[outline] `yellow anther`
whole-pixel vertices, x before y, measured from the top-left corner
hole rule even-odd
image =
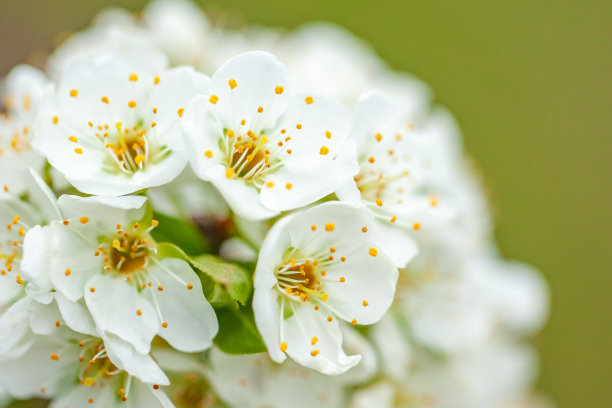
[[[285,352],[287,350],[288,346],[286,342],[281,342],[280,347],[281,351]]]
[[[226,174],[225,172],[226,178],[233,178],[233,177],[235,173],[233,168],[226,168]]]
[[[68,267],[65,271],[65,276],[69,276],[71,275],[71,271]]]
[[[377,256],[377,252],[378,253],[376,248],[371,247],[368,252],[370,256],[375,257]]]
[[[363,228],[361,229],[363,233],[366,233],[368,231],[367,227],[363,226],[365,227],[361,227]]]
[[[329,152],[329,148],[325,146],[322,146],[320,149],[320,155],[327,155]]]
[[[142,312],[139,308],[136,312],[137,316],[142,316]]]
[[[271,188],[274,186],[274,182],[270,182],[272,181],[266,183],[266,187]]]
[[[58,361],[59,359],[59,355],[54,353],[53,352],[50,356],[50,360],[51,359],[55,361]]]
[[[95,381],[93,378],[88,377],[88,378],[83,379],[83,385],[86,385],[84,386],[89,387],[93,385]]]
[[[151,225],[154,227],[157,227],[159,225],[159,221],[154,219],[151,221]]]
[[[363,300],[362,303],[363,306],[366,307],[370,304],[365,300]]]
[[[75,148],[74,151],[77,154],[82,154],[83,152],[82,148]]]
[[[218,97],[218,96],[213,94],[213,95],[210,96],[209,101],[210,103],[215,104],[217,103],[219,98]]]
[[[16,279],[16,283],[21,285],[21,284],[25,283],[24,282],[21,277],[20,275],[17,275]]]
[[[328,322],[332,322],[333,319],[332,316],[328,316],[327,319]]]
[[[155,76],[154,79],[154,84],[157,85],[160,83],[160,78],[159,76]]]
[[[318,341],[318,339],[316,336],[312,337],[311,344],[311,345],[315,345]]]
[[[73,97],[77,97],[78,95],[78,90],[74,89],[73,88],[70,92],[70,96]]]
[[[128,107],[131,108],[135,108],[137,105],[135,101],[132,100],[128,102]]]
[[[355,319],[354,318],[351,322],[352,325],[356,325],[357,324],[357,320]]]
[[[72,142],[76,143],[78,142],[78,138],[77,138],[74,136],[70,136],[68,139]]]
[[[214,157],[213,156],[213,154],[211,150],[208,150],[204,152],[205,157],[210,158]]]
[[[157,287],[158,291],[162,292],[164,289],[165,288],[161,285],[160,285]]]
[[[289,190],[293,187],[291,183],[286,183],[285,187],[287,187],[285,188]]]
[[[85,216],[84,216],[79,219],[79,221],[80,223],[85,224],[89,221],[89,218]]]
[[[235,79],[230,79],[228,82],[228,84],[231,89],[235,89],[237,87],[237,83]]]
[[[325,231],[329,232],[334,231],[335,228],[335,224],[333,223],[326,223],[325,226]]]
[[[311,356],[315,357],[319,354],[319,350],[314,350],[310,352]]]
[[[144,155],[137,155],[134,159],[134,160],[137,165],[145,161],[145,159]]]
[[[299,130],[302,129],[302,124],[298,124],[300,123],[296,124],[296,128]]]
[[[413,223],[413,230],[415,230],[416,231],[421,229],[421,224],[417,222]]]
[[[377,206],[382,206],[383,204],[382,200],[378,199],[375,200]]]
[[[340,277],[339,281],[341,282],[345,282],[346,281],[345,277]]]
[[[129,76],[129,80],[133,82],[139,81],[138,80],[138,75],[136,74],[132,74]]]
[[[332,135],[330,131],[326,131],[325,134],[326,138],[331,139]]]
[[[305,99],[306,104],[312,104],[314,101],[313,97],[311,96],[307,96]]]
[[[317,229],[317,226],[313,224],[312,226],[311,224],[311,230],[314,231]]]
[[[378,132],[375,136],[376,141],[379,142],[382,140],[382,135],[379,133]]]
[[[191,284],[187,284],[186,286],[188,290],[192,290],[194,286]]]
[[[283,93],[284,89],[284,87],[282,86],[276,86],[275,89],[275,94],[279,95]]]
[[[183,117],[182,116],[184,112],[184,108],[181,108],[177,110],[177,113],[179,117]]]
[[[20,216],[14,216],[13,221],[12,220],[13,224],[17,224],[20,219]]]
[[[393,215],[390,220],[391,223],[395,223],[396,219],[397,221],[397,216],[395,215]]]
[[[53,124],[57,125],[59,123],[59,119],[58,116],[54,116],[52,119]]]
[[[375,162],[375,158],[374,157],[370,157],[368,160],[369,163],[373,163]]]

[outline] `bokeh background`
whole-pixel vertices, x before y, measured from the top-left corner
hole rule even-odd
[[[552,316],[544,332],[534,340],[541,353],[543,366],[539,388],[552,395],[561,408],[608,407],[612,405],[612,161],[612,0],[531,0],[494,1],[486,0],[319,0],[299,1],[273,0],[206,0],[204,7],[213,16],[234,25],[248,22],[290,28],[311,20],[326,20],[339,23],[366,39],[395,68],[412,72],[432,86],[440,102],[451,108],[464,130],[466,147],[483,175],[496,214],[497,234],[504,255],[534,263],[544,272],[552,289]],[[4,75],[16,63],[39,59],[66,33],[86,27],[96,11],[112,5],[140,10],[147,0],[0,0],[0,74]]]

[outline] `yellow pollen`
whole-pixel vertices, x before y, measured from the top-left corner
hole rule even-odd
[[[332,316],[328,316],[327,319],[328,322],[332,322],[333,319]]]
[[[390,220],[391,223],[393,223],[397,220],[397,216],[395,215],[393,215]]]
[[[84,151],[80,148],[76,148],[75,147],[74,152],[78,154],[82,154],[83,152]]]
[[[138,316],[142,316],[142,312],[139,308],[136,312],[136,313]]]
[[[315,305],[314,308],[315,310],[319,310],[319,306]]]
[[[218,97],[218,96],[213,94],[213,95],[210,96],[209,101],[210,103],[215,104],[217,103],[219,98]]]
[[[240,123],[243,127],[244,126],[246,122],[245,119],[242,119]]]
[[[151,124],[151,128],[157,127],[155,126],[157,125],[156,122],[152,122]]]
[[[284,89],[284,87],[282,86],[276,86],[275,89],[275,94],[279,95],[283,93]]]
[[[186,286],[188,290],[192,290],[193,289],[193,285],[191,284],[187,284],[187,286]]]
[[[177,110],[177,113],[179,117],[182,117],[184,112],[184,108],[181,108]]]
[[[88,378],[90,377],[83,379],[83,385],[86,385],[84,386],[89,387],[93,385],[95,381],[94,380],[93,378]]]
[[[362,303],[363,306],[366,307],[370,304],[365,300],[363,300]]]
[[[313,97],[311,96],[307,96],[305,99],[306,104],[312,104],[314,101]]]
[[[163,328],[167,328],[168,327],[168,323],[167,322],[163,322],[162,325]]]
[[[52,118],[53,124],[57,125],[59,122],[59,118],[56,116],[55,116]]]
[[[318,228],[317,227],[316,225],[312,225],[311,228],[312,231],[314,231]]]
[[[134,159],[134,160],[137,165],[145,161],[145,157],[142,155],[137,155]]]
[[[334,253],[336,251],[335,247],[330,247],[330,252]]]
[[[335,228],[335,224],[333,223],[326,223],[325,226],[325,231],[329,232],[334,231]]]
[[[159,225],[159,221],[158,221],[154,219],[154,220],[151,221],[151,225],[154,227],[157,227]]]
[[[20,275],[17,275],[16,279],[16,283],[21,285],[21,284],[25,283],[24,282],[21,277]]]
[[[226,168],[226,174],[225,172],[226,178],[232,179],[235,173],[235,172],[233,168]]]
[[[371,157],[368,159],[369,163],[373,163],[375,162],[375,158],[373,157]]]
[[[375,136],[376,141],[379,142],[382,140],[382,135],[379,133],[378,132]]]
[[[288,347],[286,342],[281,342],[280,347],[281,351],[285,352],[287,350],[287,346]]]
[[[259,112],[257,113],[262,113],[263,111],[263,107],[259,106],[257,110]]]
[[[369,253],[370,256],[375,257],[377,256],[377,249],[372,247],[373,248],[370,248],[368,253]]]
[[[128,104],[129,108],[135,108],[137,106],[136,102],[132,100],[132,102],[131,100]]]
[[[274,182],[270,182],[272,181],[266,183],[266,187],[271,188],[274,186]]]
[[[229,86],[231,89],[235,89],[237,87],[237,83],[235,79],[230,79],[228,82]]]
[[[138,76],[139,75],[133,74],[129,76],[129,80],[133,82],[139,81],[138,80]]]
[[[413,225],[413,230],[420,230],[421,228],[421,224],[417,222],[416,221]]]
[[[357,324],[357,320],[355,319],[354,318],[351,322],[352,325],[356,325]]]
[[[20,220],[20,216],[14,216],[13,221],[12,220],[13,224],[18,224],[16,223]]]
[[[160,83],[160,78],[159,76],[155,76],[154,79],[154,84],[157,85]]]
[[[78,95],[78,90],[74,89],[73,88],[70,92],[70,96],[73,97],[77,97]]]
[[[214,157],[213,156],[213,154],[211,150],[208,150],[204,152],[205,157],[210,158]]]
[[[57,361],[59,360],[59,356],[56,354],[54,353],[50,355],[50,359],[55,360],[53,361]]]
[[[89,218],[84,216],[85,217],[81,217],[79,220],[80,223],[85,224],[89,221]]]
[[[164,287],[161,285],[159,285],[157,289],[159,290],[157,291],[161,291],[160,292],[164,290]]]
[[[74,136],[70,136],[68,139],[72,142],[76,143],[77,141],[78,143],[78,138],[77,138]]]
[[[65,271],[65,276],[69,276],[71,275],[71,271],[68,267]]]
[[[65,226],[69,225],[69,220],[64,220],[63,223]]]
[[[323,145],[320,149],[320,155],[326,155],[330,152],[329,151],[328,147],[324,146]]]
[[[314,350],[310,352],[311,356],[315,357],[319,354],[319,350]]]
[[[157,108],[153,108],[153,110],[152,110],[154,114],[157,114],[158,110]]]
[[[332,135],[330,131],[326,131],[325,134],[326,138],[331,139]]]
[[[382,200],[378,199],[375,200],[377,206],[382,206],[383,204]]]
[[[91,293],[94,293],[96,291],[95,287],[91,287],[90,290]]]
[[[291,188],[292,190],[292,184],[290,183],[286,183],[286,187],[285,185],[286,189],[290,190]]]
[[[368,231],[367,226],[366,228],[365,226],[361,229],[363,233],[366,233]]]
[[[345,277],[340,277],[340,282],[345,282],[346,281]]]
[[[298,124],[300,123],[296,124],[296,128],[299,130],[302,129],[302,124]]]
[[[25,227],[21,226],[18,231],[19,236],[22,236],[23,238],[24,234],[24,228]]]

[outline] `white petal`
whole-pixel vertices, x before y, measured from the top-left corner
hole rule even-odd
[[[260,220],[272,218],[278,214],[278,212],[267,208],[260,202],[259,194],[255,188],[248,186],[240,179],[230,179],[226,177],[224,166],[219,165],[209,169],[206,173],[206,179],[212,182],[226,200],[234,212],[244,218],[251,220]]]
[[[23,258],[20,266],[24,276],[28,282],[34,286],[38,290],[50,289],[50,284],[48,272],[48,263],[51,258],[52,242],[52,234],[48,227],[42,227],[38,225],[30,229],[26,234],[23,245]]]
[[[105,348],[111,362],[119,368],[136,377],[141,381],[152,384],[165,385],[169,385],[169,381],[167,377],[151,357],[147,354],[142,354],[136,351],[132,345],[111,334],[102,336]]]
[[[282,323],[284,334],[281,338],[287,345],[286,353],[295,361],[301,365],[308,367],[328,375],[335,375],[343,373],[358,364],[361,359],[361,355],[347,356],[342,349],[342,335],[336,320],[328,321],[326,316],[322,310],[316,311],[311,307],[299,305],[296,309],[294,314]],[[312,345],[313,337],[317,338],[316,344]],[[310,353],[319,352],[314,356]]]
[[[17,347],[23,339],[29,332],[30,326],[29,314],[30,298],[23,298],[18,301],[9,308],[0,318],[0,358],[9,355],[15,347]]]
[[[71,301],[59,292],[55,294],[55,299],[59,308],[62,317],[68,327],[77,332],[94,336],[97,336],[97,332],[92,318],[89,312],[83,304],[83,300],[77,301]]]
[[[217,96],[216,111],[224,126],[231,129],[237,129],[241,120],[245,120],[246,129],[251,129],[256,133],[274,125],[278,118],[285,110],[290,97],[290,92],[285,73],[285,68],[273,55],[260,51],[253,51],[241,54],[229,60],[218,69],[213,76],[210,85],[210,94]],[[274,92],[279,85],[285,89],[280,95]],[[233,79],[236,83],[236,87],[232,90],[228,82]],[[258,113],[258,107],[263,107],[263,113]]]
[[[153,265],[149,269],[149,273],[153,275],[158,284],[162,286],[164,291],[146,292],[147,295],[154,296],[158,304],[164,321],[168,324],[168,328],[161,328],[158,334],[167,341],[172,347],[184,352],[193,352],[202,351],[212,346],[212,339],[216,336],[218,329],[218,322],[214,311],[204,296],[202,290],[201,283],[197,275],[185,261],[174,258],[166,258],[160,261],[155,260]],[[191,285],[192,289],[188,289],[187,285]]]
[[[91,313],[97,328],[101,333],[114,334],[134,346],[139,353],[147,353],[150,349],[150,343],[159,330],[159,320],[153,307],[148,301],[144,299],[130,283],[123,281],[121,277],[112,277],[107,275],[93,277],[89,280],[86,286],[95,290],[86,289],[85,294],[85,301]],[[137,310],[142,311],[141,316],[137,315]]]

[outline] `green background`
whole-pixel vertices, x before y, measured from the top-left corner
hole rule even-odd
[[[431,85],[440,101],[454,112],[464,130],[467,149],[483,173],[496,216],[498,239],[505,255],[533,263],[545,273],[551,285],[553,314],[547,328],[536,340],[544,363],[539,387],[552,395],[559,405],[567,408],[612,407],[612,341],[612,295],[612,214],[612,137],[612,82],[610,78],[612,58],[612,0],[551,1],[533,0],[500,1],[496,0],[377,0],[317,0],[288,2],[280,0],[208,0],[205,8],[217,16],[239,22],[256,22],[274,26],[291,27],[315,19],[338,22],[371,42],[392,67],[411,71]],[[111,4],[138,10],[145,0],[90,1],[46,0],[0,0],[0,73],[6,73],[11,66],[50,48],[60,33],[85,27],[98,9]]]

